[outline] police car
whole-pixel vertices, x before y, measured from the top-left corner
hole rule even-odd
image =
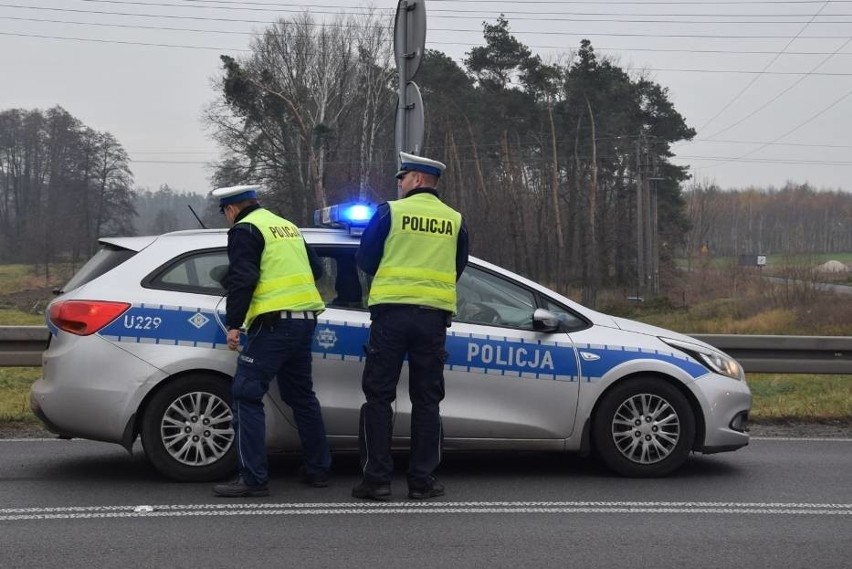
[[[667,475],[683,465],[691,451],[710,453],[735,450],[748,444],[747,423],[752,398],[740,365],[725,353],[685,335],[590,310],[553,291],[491,263],[473,257],[458,284],[458,313],[447,335],[446,397],[441,406],[446,450],[516,450],[569,451],[596,455],[612,470],[624,476],[647,477]],[[235,448],[229,404],[230,380],[236,368],[236,353],[227,349],[224,325],[225,297],[220,281],[227,268],[226,230],[191,230],[146,237],[102,238],[100,251],[76,274],[46,310],[51,339],[43,358],[43,376],[31,387],[31,409],[57,435],[118,443],[129,450],[139,436],[148,459],[163,475],[176,480],[201,481],[225,478],[235,467]],[[317,283],[328,308],[319,317],[313,348],[315,390],[322,405],[330,446],[337,451],[357,450],[358,416],[363,399],[361,380],[369,323],[366,303],[370,282],[353,261],[358,245],[358,226],[347,223],[347,216],[368,219],[370,212],[360,205],[321,212],[316,220],[338,228],[309,228],[301,231],[323,261],[326,275]],[[299,441],[291,411],[281,400],[274,381],[265,399],[269,451],[298,451]],[[407,449],[411,409],[405,367],[395,405],[394,444]]]

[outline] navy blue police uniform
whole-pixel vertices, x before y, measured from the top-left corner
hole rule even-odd
[[[412,405],[411,442],[407,479],[410,498],[427,498],[443,494],[443,487],[435,478],[433,473],[440,462],[443,435],[438,405],[444,397],[443,367],[447,356],[445,347],[446,331],[451,322],[452,312],[418,304],[388,303],[370,305],[371,325],[362,384],[366,399],[361,411],[359,434],[363,480],[352,491],[354,497],[381,500],[391,499],[390,486],[394,466],[390,451],[393,426],[393,404],[403,362],[408,356],[409,372],[409,394]],[[386,240],[391,231],[391,207],[386,203],[380,205],[363,233],[356,259],[359,267],[367,274],[375,276],[384,257]],[[467,263],[469,245],[467,227],[462,219],[456,242],[455,279],[459,279]],[[423,162],[430,165],[435,162],[403,153],[402,174],[408,166],[414,171]],[[402,200],[419,195],[438,196],[434,187],[412,188]]]
[[[300,470],[301,481],[315,487],[327,486],[331,459],[320,404],[313,389],[311,348],[316,325],[316,314],[311,311],[276,311],[257,315],[251,322],[246,334],[247,340],[238,358],[237,368],[232,385],[233,426],[235,431],[238,455],[239,478],[229,483],[214,486],[214,494],[229,497],[262,496],[268,494],[268,476],[263,398],[272,379],[276,378],[282,400],[292,409],[302,447],[304,462]],[[264,235],[252,224],[241,221],[261,207],[257,204],[247,206],[238,213],[228,234],[229,269],[223,283],[227,291],[226,317],[225,323],[229,331],[238,330],[244,323],[261,276],[261,259],[265,245]],[[314,279],[320,279],[323,273],[322,265],[312,248],[304,243]]]

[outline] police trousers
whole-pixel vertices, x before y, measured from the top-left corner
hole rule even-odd
[[[447,355],[445,346],[448,312],[409,305],[394,306],[373,314],[366,351],[366,361],[362,379],[362,386],[366,399],[361,409],[359,432],[360,460],[364,479],[371,484],[389,483],[393,474],[394,465],[391,453],[393,430],[393,405],[403,362],[407,354],[409,366],[409,397],[412,405],[410,455],[407,476],[409,487],[422,487],[431,485],[433,473],[440,463],[443,434],[439,406],[445,395],[443,370]]]
[[[311,346],[316,325],[316,319],[267,318],[263,315],[254,321],[247,334],[247,343],[238,359],[237,370],[232,383],[233,411],[233,426],[236,435],[239,471],[245,482],[250,485],[263,484],[268,481],[264,406],[262,401],[272,379],[276,377],[282,400],[292,409],[301,442],[306,473],[312,475],[329,472],[331,460],[320,404],[313,390]]]

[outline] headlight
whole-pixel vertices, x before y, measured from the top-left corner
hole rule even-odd
[[[744,371],[738,362],[723,352],[703,346],[669,338],[659,337],[663,342],[686,353],[694,358],[716,373],[741,381],[745,381],[745,376]]]

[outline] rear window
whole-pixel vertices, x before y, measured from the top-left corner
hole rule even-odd
[[[110,271],[135,255],[136,251],[131,250],[119,247],[109,244],[104,244],[101,248],[68,282],[63,288],[61,292],[67,292],[75,289]]]

